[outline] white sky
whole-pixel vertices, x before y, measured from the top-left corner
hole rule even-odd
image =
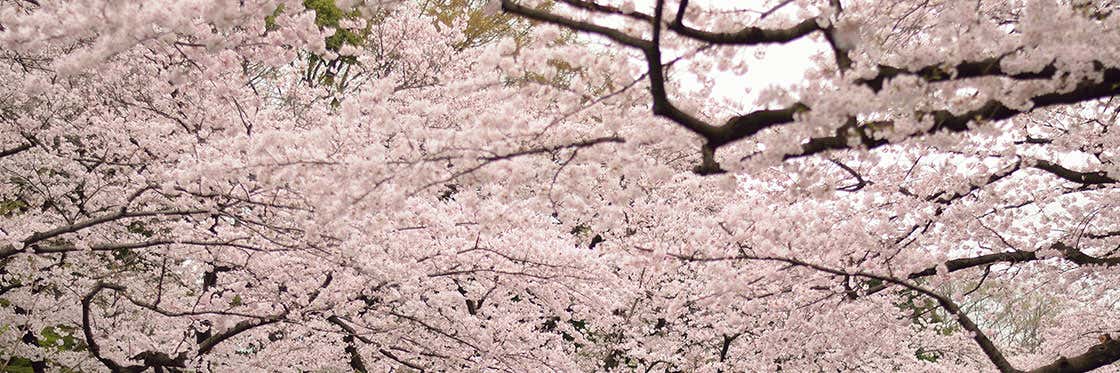
[[[698,72],[715,78],[711,86],[712,94],[708,96],[705,105],[709,110],[730,111],[710,114],[719,115],[732,115],[757,109],[756,100],[760,91],[771,86],[791,87],[802,82],[807,69],[813,65],[811,57],[819,53],[832,53],[822,38],[811,35],[789,43],[744,48],[739,46],[722,47],[734,49],[736,58],[746,59],[747,69],[746,75],[716,70],[703,70]],[[771,9],[778,1],[761,1],[757,0],[737,1],[702,0],[693,2],[693,9],[707,8],[750,9],[756,13],[744,12],[743,17],[753,19],[757,13]],[[689,91],[702,88],[700,83],[694,83],[685,71],[689,70],[689,60],[685,59],[671,69],[671,81],[682,86],[676,92],[670,87],[670,96],[683,97]],[[778,23],[792,25],[801,20],[796,14],[799,10],[796,3],[791,3],[767,17],[767,23],[787,19],[791,21]],[[612,49],[619,46],[603,38],[584,34],[593,44]],[[601,25],[611,27],[620,27],[624,20],[607,17],[594,20]],[[652,12],[653,1],[637,0],[636,10],[644,12]],[[680,51],[664,50],[662,62],[667,62],[679,55]],[[639,58],[634,61],[639,66],[644,66],[645,62]],[[722,102],[730,103],[732,107],[716,104]],[[753,23],[744,21],[744,27]],[[735,31],[731,30],[708,30],[710,31]]]

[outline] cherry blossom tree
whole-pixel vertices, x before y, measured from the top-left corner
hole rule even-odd
[[[759,371],[1088,371],[1120,361],[1118,302],[1116,182],[1113,97],[1120,91],[1120,24],[1111,1],[762,1],[744,6],[700,1],[423,1],[284,0],[123,2],[98,0],[0,0],[0,355],[1,360],[37,371]],[[815,48],[821,52],[802,61],[805,79],[767,88],[736,84],[779,48]]]
[[[707,4],[658,1],[641,8],[630,2],[563,1],[563,11],[508,0],[499,2],[505,12],[590,34],[629,49],[643,62],[653,114],[691,133],[700,144],[698,174],[736,172],[774,193],[711,222],[731,237],[723,243],[704,242],[653,252],[691,263],[728,262],[777,265],[806,290],[844,291],[849,302],[861,304],[890,287],[928,298],[947,314],[998,371],[1086,371],[1120,359],[1120,347],[1108,334],[1116,321],[1085,304],[1114,301],[1105,284],[1112,282],[1116,263],[1108,219],[1114,171],[1107,130],[1116,118],[1112,100],[1120,86],[1115,50],[1095,46],[1116,34],[1115,4],[1108,2],[890,2],[775,2],[765,10],[723,9]],[[929,287],[936,283],[974,279],[996,282],[1015,294],[1031,294],[1044,287],[1065,293],[1046,340],[1062,345],[1047,353],[1011,355],[988,335],[1006,332],[979,324],[984,311],[964,312],[959,303],[973,291],[945,292]],[[826,46],[800,85],[762,90],[748,109],[738,103],[713,103],[688,85],[713,86],[724,73],[743,74],[748,66],[743,51],[802,39],[816,40]],[[735,342],[750,331],[723,332],[721,361]],[[829,349],[807,353],[804,334],[791,358],[827,355]],[[671,69],[682,58],[692,63],[678,74]],[[720,202],[725,213],[742,198]],[[1073,354],[1072,344],[1089,351]]]

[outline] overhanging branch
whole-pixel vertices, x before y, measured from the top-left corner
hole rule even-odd
[[[764,130],[793,123],[798,112],[812,110],[806,104],[798,103],[782,109],[760,110],[732,118],[721,126],[712,125],[680,109],[671,103],[665,87],[666,76],[662,68],[660,46],[663,28],[687,39],[718,45],[746,45],[788,42],[821,30],[834,48],[843,71],[847,50],[840,50],[833,38],[836,31],[832,25],[822,28],[813,17],[786,29],[768,29],[750,26],[734,32],[712,32],[695,29],[684,24],[683,17],[688,2],[680,2],[677,16],[667,22],[662,17],[664,1],[658,1],[654,15],[622,10],[617,7],[586,0],[561,0],[564,4],[592,13],[621,16],[651,24],[653,28],[653,40],[645,40],[625,33],[618,29],[565,17],[543,10],[524,7],[512,0],[502,0],[503,10],[534,20],[606,37],[620,44],[642,50],[648,63],[653,114],[666,118],[700,136],[711,150],[751,137]],[[974,110],[958,115],[946,110],[936,110],[914,113],[915,119],[933,119],[932,126],[928,130],[906,135],[909,139],[941,132],[959,133],[969,131],[969,123],[1002,120],[1039,108],[1090,101],[1120,94],[1120,70],[1095,61],[1094,68],[1103,79],[1084,79],[1068,92],[1056,91],[1037,95],[1031,98],[1032,107],[1027,109],[1013,109],[996,100],[992,100]],[[964,61],[951,66],[936,64],[913,70],[880,65],[875,76],[854,81],[877,92],[891,79],[904,75],[911,75],[931,83],[982,77],[1000,77],[1017,80],[1065,79],[1055,61],[1033,72],[1007,72],[1002,67],[1002,63],[1011,53],[976,61]],[[891,121],[858,123],[853,120],[835,130],[835,135],[806,139],[798,153],[786,155],[785,159],[808,156],[829,151],[858,148],[873,149],[890,144],[885,138],[875,135],[873,128],[884,128],[894,125]],[[1103,179],[1085,178],[1085,184]],[[832,5],[839,11],[839,2],[832,0]]]

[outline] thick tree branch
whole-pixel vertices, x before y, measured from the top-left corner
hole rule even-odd
[[[32,144],[22,144],[13,148],[0,150],[0,158],[2,158],[13,155],[17,154],[30,149],[33,147]]]
[[[734,32],[710,32],[692,28],[679,21],[674,21],[668,25],[668,29],[673,31],[680,35],[696,40],[712,44],[723,45],[734,45],[743,46],[764,44],[787,43],[793,41],[817,31],[821,30],[816,19],[812,18],[804,20],[796,25],[783,29],[769,29],[758,27],[746,27]]]
[[[1065,104],[1071,104],[1114,96],[1120,93],[1120,69],[1116,68],[1103,69],[1103,75],[1100,81],[1088,80],[1080,82],[1075,89],[1063,93],[1057,92],[1038,95],[1032,98],[1033,107],[1026,110],[1011,109],[1000,102],[993,100],[989,101],[977,109],[958,115],[942,110],[916,114],[917,118],[931,117],[934,124],[927,130],[909,135],[910,139],[941,132],[963,133],[970,130],[969,124],[973,122],[1003,120],[1041,108]],[[867,135],[869,126],[841,126],[834,136],[813,138],[804,143],[800,153],[787,155],[786,159],[795,158],[818,154],[831,150],[840,150],[861,147],[865,149],[874,149],[888,144],[887,140]],[[874,122],[877,127],[889,127],[893,122]],[[849,139],[857,140],[855,147],[850,143]]]
[[[1035,72],[1009,73],[1002,70],[1001,64],[1006,55],[998,57],[994,57],[978,61],[968,61],[962,62],[950,68],[946,68],[940,64],[927,66],[916,70],[907,70],[885,65],[879,65],[876,76],[869,78],[856,80],[855,83],[867,86],[876,92],[880,91],[886,81],[904,75],[916,76],[927,82],[936,82],[981,77],[989,77],[996,76],[1019,80],[1052,79],[1057,73],[1057,67],[1052,63]]]
[[[1106,334],[1104,334],[1100,343],[1089,348],[1085,353],[1072,357],[1061,357],[1052,363],[1029,371],[1031,373],[1076,373],[1087,372],[1120,361],[1120,340],[1114,340]]]
[[[668,119],[702,137],[710,149],[715,150],[722,146],[753,136],[763,130],[794,122],[794,116],[799,112],[811,110],[808,106],[798,103],[782,109],[760,110],[730,119],[722,126],[715,126],[681,110],[671,103],[665,87],[666,76],[661,63],[660,43],[662,26],[681,36],[712,44],[741,45],[788,42],[817,31],[822,31],[833,48],[842,71],[847,69],[851,62],[844,45],[836,40],[838,31],[832,21],[826,29],[819,26],[816,19],[809,19],[787,29],[768,29],[749,27],[730,33],[709,32],[690,28],[683,23],[683,15],[688,2],[681,2],[676,18],[666,24],[663,19],[664,1],[658,2],[653,15],[636,12],[625,12],[616,7],[585,0],[560,0],[571,7],[597,13],[619,15],[647,22],[653,26],[653,38],[649,41],[631,36],[616,29],[564,17],[544,11],[521,6],[511,0],[502,0],[502,6],[505,11],[531,19],[606,37],[619,43],[642,50],[648,63],[652,105],[654,114]],[[917,119],[931,118],[934,124],[927,130],[907,135],[913,138],[940,132],[967,132],[971,122],[1003,120],[1038,108],[1083,102],[1120,94],[1120,69],[1107,67],[1099,62],[1094,64],[1104,79],[1081,81],[1072,91],[1044,93],[1031,98],[1032,108],[1023,110],[1013,109],[994,99],[974,110],[958,115],[946,110],[939,110],[914,113]],[[888,80],[903,75],[917,76],[930,83],[989,76],[1002,77],[1019,80],[1061,78],[1056,63],[1051,63],[1034,72],[1011,73],[1003,70],[1001,64],[1008,54],[977,61],[965,61],[948,68],[940,64],[927,66],[913,71],[884,65],[880,66],[877,76],[854,81],[878,92]],[[808,139],[799,153],[787,155],[787,159],[817,154],[828,151],[857,148],[872,149],[889,144],[887,140],[874,134],[874,128],[888,128],[894,123],[887,121],[857,124],[854,119],[836,130],[835,135]],[[1084,178],[1084,183],[1096,183],[1107,179],[1097,176]],[[840,2],[832,1],[832,6],[840,11]]]
[[[100,347],[94,337],[92,326],[91,305],[94,297],[104,289],[109,289],[123,291],[125,288],[112,284],[98,283],[81,299],[82,313],[82,329],[87,349],[93,357],[99,361],[113,372],[142,372],[146,367],[137,365],[127,366],[122,366],[117,362],[102,355]]]
[[[369,371],[354,341],[357,339],[367,343],[372,343],[372,341],[357,334],[356,330],[336,315],[332,315],[326,320],[338,326],[346,332],[346,336],[342,340],[347,344],[345,351],[350,357],[350,365],[356,372],[365,373]]]
[[[132,359],[144,361],[145,365],[135,365],[123,367],[118,363],[101,355],[101,351],[93,336],[91,317],[91,305],[94,297],[103,290],[112,290],[120,293],[131,303],[167,316],[200,315],[208,312],[190,312],[180,313],[163,310],[154,305],[138,301],[128,296],[126,288],[121,285],[102,282],[98,282],[93,289],[82,298],[82,328],[88,349],[93,356],[100,361],[113,372],[140,372],[150,367],[185,367],[186,355],[182,354],[174,358],[162,352],[146,351],[136,355]],[[239,322],[232,327],[217,334],[212,335],[199,343],[197,355],[202,355],[208,353],[218,344],[241,333],[260,326],[276,323],[283,320],[285,315],[280,315],[263,317],[251,316],[252,319]],[[217,314],[231,314],[227,312],[217,312]]]
[[[1106,184],[1116,183],[1118,181],[1101,171],[1080,172],[1071,170],[1060,165],[1046,160],[1031,159],[1025,160],[1021,159],[997,172],[990,175],[980,183],[969,184],[969,190],[950,192],[942,191],[923,197],[918,196],[905,187],[900,187],[899,191],[905,195],[944,205],[948,205],[957,200],[987,186],[1003,180],[1017,172],[1028,167],[1047,172],[1065,180],[1085,185]]]
[[[620,44],[640,49],[648,49],[650,42],[642,39],[631,36],[619,30],[587,22],[580,21],[564,17],[544,11],[523,6],[512,0],[501,0],[502,10],[514,14],[533,20],[558,25],[567,28],[602,36]]]
[[[1044,160],[1035,160],[1031,167],[1048,172],[1062,179],[1086,185],[1101,184],[1112,184],[1118,181],[1111,177],[1106,173],[1102,171],[1082,172],[1075,171],[1064,167],[1058,164]]]
[[[178,240],[168,239],[155,239],[150,241],[93,244],[84,249],[70,243],[49,245],[35,244],[29,245],[25,251],[19,251],[9,244],[0,248],[0,260],[20,253],[41,254],[54,254],[81,251],[106,251],[138,249],[158,246],[175,244],[193,246],[219,246],[232,247],[255,251],[262,250],[257,247],[235,242],[238,240],[216,241]]]
[[[708,137],[709,145],[715,148],[752,136],[765,129],[793,122],[795,114],[809,110],[808,106],[797,103],[786,108],[771,110],[759,110],[743,115],[730,118],[723,126],[716,128],[713,135]]]
[[[897,285],[933,298],[944,309],[956,317],[962,328],[973,333],[973,339],[992,362],[1002,372],[1022,372],[1011,365],[996,346],[962,310],[951,300],[935,292],[901,279],[859,271],[850,271],[835,269],[791,258],[742,254],[733,257],[713,258],[697,258],[689,256],[673,255],[679,259],[693,261],[743,260],[775,261],[805,267],[826,273],[842,276],[856,276],[880,281],[884,284],[869,289],[865,294],[877,293],[890,285]],[[1051,364],[1029,371],[1033,373],[1050,373],[1083,372],[1120,361],[1120,346],[1116,341],[1106,340],[1090,349],[1084,354],[1071,358],[1062,358]],[[945,267],[951,272],[998,263],[1015,263],[1031,261],[1040,259],[1035,252],[1021,251],[991,254],[975,257],[950,260],[945,263]],[[1104,258],[1092,257],[1071,246],[1058,242],[1050,247],[1062,253],[1063,258],[1079,265],[1102,265],[1111,266],[1120,265],[1120,258],[1112,257]],[[910,280],[936,275],[938,272],[935,266],[906,276]]]
[[[652,41],[649,47],[643,49],[649,71],[650,89],[652,100],[652,110],[654,114],[671,120],[691,131],[709,139],[716,135],[716,128],[705,122],[681,110],[670,102],[666,87],[666,76],[661,59],[660,43],[661,39],[662,19],[664,8],[664,0],[659,0],[656,4],[654,17],[651,23],[653,29],[652,36]]]
[[[564,0],[563,2],[578,8],[596,12],[621,15],[649,22],[653,28],[652,40],[648,41],[631,37],[618,30],[592,24],[521,6],[509,0],[503,0],[502,4],[505,11],[531,19],[554,24],[576,30],[604,36],[621,44],[641,50],[647,62],[653,113],[672,121],[705,139],[709,148],[714,150],[721,146],[752,135],[766,128],[791,122],[795,113],[808,109],[800,103],[784,109],[759,111],[731,119],[724,127],[714,126],[680,109],[671,102],[666,87],[666,76],[662,62],[660,45],[662,37],[664,2],[659,0],[652,16],[636,12],[623,12],[618,8],[580,0]],[[754,27],[749,27],[734,33],[713,33],[689,28],[683,24],[681,16],[688,5],[682,1],[677,19],[668,24],[668,29],[684,36],[715,44],[730,44],[745,45],[767,43],[784,43],[806,35],[819,29],[815,19],[806,20],[789,29],[771,30]]]
[[[771,29],[753,26],[748,26],[732,32],[715,32],[697,29],[684,24],[684,16],[689,2],[685,0],[680,2],[677,13],[673,20],[667,23],[666,28],[681,36],[698,41],[716,45],[731,45],[744,46],[764,44],[778,44],[791,42],[821,29],[816,18],[806,19],[790,27]],[[654,23],[654,16],[640,12],[624,12],[617,7],[584,0],[559,0],[576,8],[601,13],[625,16],[634,19]]]
[[[996,263],[1006,263],[1011,264],[1037,260],[1038,258],[1035,252],[1027,251],[1013,251],[1011,252],[997,253],[978,256],[976,257],[962,258],[950,260],[944,263],[945,267],[949,273],[977,267],[985,266]],[[907,276],[908,280],[937,275],[937,267],[930,267],[920,271],[912,273]]]
[[[1036,251],[1026,251],[1018,250],[1008,252],[988,254],[974,257],[954,259],[944,263],[948,273],[1000,263],[1012,264],[1041,260]],[[1097,257],[1091,256],[1076,248],[1061,242],[1056,242],[1048,248],[1058,251],[1064,259],[1079,265],[1094,265],[1113,266],[1120,265],[1120,257]],[[907,279],[917,279],[937,275],[938,273],[937,267],[930,267],[907,275]],[[885,284],[869,288],[865,294],[874,294],[886,288]]]
[[[283,320],[283,315],[268,318],[253,320],[244,320],[238,323],[226,330],[211,336],[200,342],[198,348],[198,355],[207,354],[220,343],[239,334],[257,327],[273,324]]]
[[[974,340],[997,368],[1002,372],[1022,372],[1010,364],[999,349],[961,309],[955,302],[935,292],[899,279],[867,273],[842,271],[794,259],[774,257],[743,257],[747,259],[777,261],[810,268],[818,271],[838,275],[864,277],[898,285],[933,298],[945,310],[956,317],[959,324],[964,329],[972,332]],[[1105,335],[1100,343],[1091,347],[1083,354],[1071,358],[1061,357],[1053,363],[1028,371],[1032,373],[1078,373],[1085,372],[1120,361],[1120,342]],[[1081,253],[1073,248],[1059,243],[1054,245],[1061,250]],[[1120,258],[1110,258],[1107,262],[1111,265],[1120,264]],[[1102,259],[1092,258],[1093,264],[1101,264]],[[1080,260],[1070,259],[1080,264]],[[1014,255],[1005,258],[1014,259]],[[971,261],[974,263],[983,261]],[[1066,253],[1068,259],[1070,254]]]
[[[121,219],[129,218],[159,216],[177,216],[209,213],[209,210],[178,210],[170,209],[166,210],[142,211],[132,212],[122,207],[118,212],[109,214],[70,225],[59,227],[48,231],[35,233],[30,236],[23,241],[23,245],[31,245],[37,242],[64,234],[71,233],[96,225]]]
[[[333,315],[327,318],[327,321],[338,326],[347,333],[347,336],[368,344],[375,344],[375,342],[357,333],[357,330],[348,324],[341,318],[335,315]],[[388,350],[381,347],[378,352],[392,360],[398,363],[421,372],[428,371],[425,366],[405,360]],[[351,354],[351,364],[357,371],[363,371],[354,366],[355,360],[361,362],[360,355],[356,355],[357,351],[351,340],[350,346],[355,348],[352,352],[348,347],[347,352]]]

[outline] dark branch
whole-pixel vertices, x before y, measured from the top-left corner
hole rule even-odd
[[[33,147],[31,144],[23,144],[13,148],[0,150],[0,158],[1,158],[17,154],[30,149]]]
[[[863,188],[869,184],[862,176],[859,172],[847,165],[837,160],[831,158],[828,160],[845,171],[855,179],[856,183],[849,185],[837,188],[838,191],[854,192]]]
[[[232,247],[256,251],[262,250],[254,246],[237,243],[236,240],[224,241],[203,241],[181,240],[156,239],[148,241],[115,243],[103,243],[91,245],[87,249],[83,249],[71,244],[54,244],[50,245],[34,244],[27,247],[28,251],[19,251],[9,244],[0,248],[0,260],[20,253],[43,254],[54,254],[78,251],[108,251],[132,249],[137,249],[174,244],[194,246],[219,246]]]
[[[815,18],[804,20],[796,25],[783,29],[769,29],[757,27],[746,27],[735,32],[710,32],[692,28],[677,20],[668,25],[668,29],[673,31],[683,36],[708,43],[722,45],[737,45],[742,46],[764,44],[787,43],[793,41],[817,31],[821,30]]]
[[[706,43],[718,45],[735,45],[744,46],[764,44],[777,44],[791,42],[821,29],[818,25],[816,18],[807,19],[787,28],[779,29],[770,29],[752,26],[745,27],[733,32],[714,32],[697,29],[684,24],[684,16],[689,2],[685,0],[680,2],[676,16],[666,25],[667,29],[679,35]],[[617,7],[581,0],[560,0],[564,3],[579,9],[601,13],[625,16],[634,19],[650,23],[654,22],[654,16],[639,12],[624,12]],[[762,17],[768,14],[764,13]]]
[[[717,128],[714,136],[708,137],[709,145],[715,148],[752,136],[765,129],[793,122],[795,114],[810,110],[806,105],[797,103],[787,108],[772,110],[760,110],[731,118],[722,126]]]
[[[373,342],[357,334],[356,330],[337,316],[333,315],[327,318],[327,321],[337,325],[347,333],[343,340],[348,346],[344,349],[350,356],[350,365],[356,372],[364,373],[369,372],[354,341],[358,339],[366,343]]]
[[[777,257],[757,256],[743,256],[743,259],[784,262],[785,263],[809,268],[814,270],[841,276],[857,276],[881,281],[898,285],[932,298],[944,309],[956,318],[957,323],[964,329],[972,333],[973,339],[989,359],[1001,372],[1008,373],[1021,372],[1012,366],[1003,354],[970,317],[952,300],[938,293],[906,281],[885,276],[862,272],[850,272],[831,268],[795,259]]]
[[[1011,264],[1034,261],[1041,259],[1035,251],[1027,251],[1017,250],[1008,252],[988,254],[974,257],[954,259],[944,263],[948,273],[984,266],[988,266],[997,263],[1004,263]],[[1076,248],[1061,242],[1051,244],[1050,249],[1058,251],[1064,259],[1079,265],[1096,265],[1113,266],[1120,265],[1120,257],[1097,257],[1091,256]],[[915,279],[937,275],[937,267],[930,267],[923,270],[909,274],[907,279]],[[887,286],[881,285],[868,289],[867,294],[872,294],[882,290]]]
[[[649,41],[631,36],[619,30],[603,26],[559,16],[551,13],[523,6],[511,0],[502,0],[501,4],[504,11],[518,15],[529,19],[558,25],[575,30],[600,35],[620,44],[640,49],[647,49],[650,45]]]
[[[1004,179],[1022,169],[1022,162],[1021,160],[998,172],[992,174],[981,183],[969,185],[968,191],[960,191],[949,193],[942,191],[926,197],[925,200],[935,202],[940,204],[947,205],[989,185],[993,184]],[[904,188],[899,190],[903,190],[903,194],[910,194]]]
[[[104,289],[109,289],[123,291],[124,288],[117,285],[98,283],[94,288],[83,297],[81,301],[82,311],[82,329],[87,349],[93,357],[99,361],[113,372],[142,372],[147,367],[135,365],[122,367],[119,363],[102,355],[101,350],[94,337],[94,333],[92,329],[91,305],[94,297]]]
[[[353,345],[353,340],[355,339],[368,344],[374,344],[374,341],[358,334],[356,329],[355,329],[338,316],[333,315],[327,318],[327,321],[332,323],[338,326],[346,332],[348,337],[352,338],[346,351],[351,354],[351,366],[361,372],[365,372],[354,365],[356,360],[365,369],[360,356],[357,352],[356,346]],[[421,372],[427,371],[426,367],[416,363],[410,362],[401,358],[387,349],[379,349],[378,352],[387,357],[403,365]]]
[[[882,89],[884,83],[889,80],[904,75],[916,76],[928,82],[938,82],[970,78],[998,76],[1017,80],[1052,79],[1059,72],[1053,62],[1036,72],[1010,73],[1003,71],[1000,65],[1006,56],[994,57],[978,61],[968,61],[962,62],[950,68],[945,68],[941,65],[931,65],[915,70],[907,70],[885,65],[878,65],[878,74],[871,78],[855,80],[857,84],[865,85],[877,92]]]
[[[1085,353],[1070,358],[1061,357],[1053,363],[1028,371],[1031,373],[1076,373],[1087,372],[1120,361],[1120,340],[1114,340],[1106,334],[1104,334],[1100,343],[1089,348]]]
[[[1116,183],[1117,180],[1109,176],[1104,171],[1080,172],[1069,169],[1055,163],[1043,160],[1036,160],[1031,167],[1048,172],[1058,177],[1069,181],[1087,185],[1098,184],[1109,184]]]
[[[664,8],[664,1],[659,0],[656,4],[654,17],[651,21],[652,31],[652,41],[648,47],[642,49],[646,59],[649,73],[650,89],[652,101],[652,110],[654,114],[671,120],[691,131],[710,140],[717,134],[717,129],[709,124],[681,110],[670,102],[666,88],[666,76],[661,59],[661,52],[660,47],[662,19]]]
[[[551,153],[561,150],[583,148],[606,143],[625,143],[625,138],[611,136],[613,137],[603,137],[575,142],[573,143],[536,148],[512,152],[510,153],[482,158],[482,160],[490,162],[508,159],[528,155]]]
[[[501,0],[504,11],[523,17],[605,37],[621,44],[641,50],[644,54],[648,65],[653,114],[670,120],[702,137],[713,151],[722,146],[753,136],[763,130],[794,122],[795,114],[812,109],[800,103],[781,109],[757,111],[733,118],[722,126],[715,126],[681,110],[671,103],[666,87],[666,75],[662,65],[660,45],[663,27],[681,36],[712,44],[741,45],[787,42],[821,30],[834,50],[841,71],[847,70],[851,63],[844,46],[837,43],[836,19],[821,29],[816,18],[805,20],[787,29],[768,29],[748,27],[735,32],[723,33],[698,30],[686,26],[683,21],[688,2],[679,3],[677,17],[666,23],[663,17],[665,2],[658,2],[653,15],[636,12],[624,12],[616,7],[585,0],[560,0],[575,8],[596,13],[618,15],[650,23],[653,28],[652,41],[629,35],[617,29],[564,17],[546,11],[522,6],[511,0]],[[1102,79],[1087,79],[1078,83],[1072,91],[1041,94],[1030,99],[1034,107],[1022,110],[1010,108],[995,99],[976,109],[959,115],[946,110],[913,113],[916,119],[932,118],[934,124],[927,130],[906,136],[914,138],[945,131],[956,133],[969,131],[971,122],[1004,120],[1037,108],[1078,103],[1120,94],[1120,69],[1107,67],[1099,62],[1094,64],[1095,70],[1102,74]],[[888,80],[904,75],[916,76],[928,82],[939,82],[980,77],[999,77],[1022,80],[1063,78],[1054,62],[1034,72],[1012,73],[1002,70],[1001,63],[1009,54],[981,60],[961,62],[954,66],[930,65],[914,71],[883,65],[876,76],[854,81],[875,91],[881,90]],[[830,136],[807,139],[799,153],[787,155],[786,159],[818,154],[827,151],[857,148],[872,149],[890,144],[887,140],[875,134],[875,128],[890,128],[894,122],[884,121],[861,123],[851,119]],[[1098,175],[1086,175],[1083,184],[1109,180]],[[842,10],[839,1],[831,2],[838,12]]]
[[[201,355],[208,353],[217,345],[222,342],[239,334],[257,327],[276,323],[283,320],[283,315],[269,318],[257,320],[246,320],[239,322],[232,327],[222,332],[215,334],[199,343],[198,350],[198,354]]]
[[[1088,80],[1080,82],[1072,91],[1061,93],[1051,93],[1039,95],[1032,98],[1033,108],[1025,110],[1017,110],[1009,108],[998,101],[992,100],[977,109],[959,115],[943,110],[915,114],[919,119],[928,116],[933,118],[933,126],[925,131],[909,135],[910,139],[941,132],[963,133],[970,130],[969,123],[976,121],[993,121],[1007,119],[1036,109],[1058,105],[1078,103],[1113,96],[1120,94],[1120,68],[1103,69],[1103,77],[1101,81]],[[889,144],[886,140],[869,135],[867,124],[863,126],[843,126],[838,128],[834,136],[809,139],[802,147],[802,151],[798,154],[786,155],[786,159],[801,157],[818,154],[831,150],[851,149],[857,147],[872,149]],[[849,144],[850,137],[859,141],[856,147]],[[890,122],[878,122],[880,126],[892,124]]]
[[[31,245],[37,242],[64,234],[71,233],[96,225],[121,219],[140,217],[163,216],[176,216],[209,213],[209,210],[164,210],[131,212],[122,207],[118,212],[106,215],[81,222],[70,225],[59,227],[48,231],[35,233],[23,241],[24,245]]]

